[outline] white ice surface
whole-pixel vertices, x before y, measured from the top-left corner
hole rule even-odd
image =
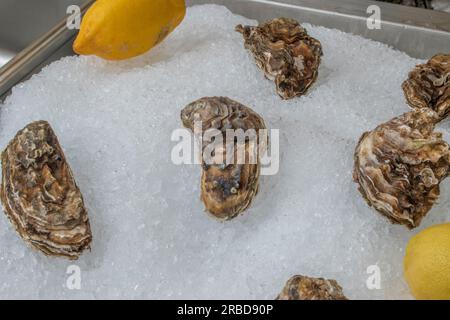
[[[401,226],[394,226],[365,204],[352,181],[353,154],[356,143],[362,133],[391,118],[408,110],[400,85],[409,72],[419,61],[379,43],[335,30],[306,25],[311,35],[319,39],[323,45],[324,55],[318,80],[308,95],[285,102],[276,95],[273,82],[266,80],[243,45],[242,36],[234,31],[236,23],[257,24],[253,21],[232,14],[223,7],[209,5],[189,9],[185,21],[163,44],[144,56],[124,62],[106,62],[94,57],[68,57],[52,64],[26,82],[15,87],[11,96],[0,107],[0,148],[4,148],[17,131],[31,121],[43,119],[50,122],[58,136],[84,196],[89,213],[94,238],[91,252],[86,252],[76,263],[47,257],[27,247],[13,229],[5,215],[0,215],[0,298],[263,298],[272,299],[278,294],[287,279],[295,273],[337,279],[350,299],[411,298],[402,277],[402,259],[408,239],[416,232],[430,225],[449,220],[449,184],[443,182],[441,201],[428,215],[419,230],[412,232]],[[270,128],[280,129],[281,164],[279,174],[262,178],[259,194],[251,207],[244,215],[226,223],[217,222],[205,214],[199,197],[200,167],[195,165],[175,166],[170,160],[171,149],[176,143],[170,141],[171,131],[181,127],[179,112],[186,105],[202,96],[227,96],[248,105],[261,114]],[[68,290],[66,269],[71,263],[81,267],[81,290]],[[381,290],[368,290],[366,269],[375,263],[381,268]],[[444,123],[440,129],[449,137],[449,123]]]

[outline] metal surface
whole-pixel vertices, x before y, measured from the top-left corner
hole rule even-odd
[[[49,58],[56,59],[65,55],[73,54],[67,43],[75,36],[75,31],[66,29],[66,10],[69,5],[86,3],[87,0],[0,0],[0,61],[9,62],[0,68],[0,100],[7,94],[10,88],[31,74],[38,71],[44,65],[50,62]],[[87,9],[87,5],[82,8]]]
[[[385,43],[416,58],[428,58],[439,52],[450,52],[450,13],[436,11],[373,1],[355,0],[279,0],[275,1],[265,0],[215,0],[214,3],[225,5],[232,11],[247,17],[262,21],[281,16],[290,17],[305,22],[330,28],[334,28]],[[367,28],[367,19],[370,15],[366,9],[371,5],[376,5],[381,8],[381,30],[371,30]],[[186,0],[190,4],[202,4],[212,2],[207,0]]]
[[[233,12],[256,20],[262,21],[281,16],[290,17],[305,22],[330,28],[334,28],[385,43],[414,57],[421,58],[428,58],[439,52],[450,52],[450,13],[400,6],[388,3],[358,0],[210,0],[186,0],[188,5],[211,3],[225,5]],[[11,61],[0,69],[0,100],[5,97],[11,87],[32,74],[39,71],[41,67],[65,55],[73,54],[71,46],[75,32],[67,30],[64,20],[35,42],[16,55]],[[0,13],[0,56],[13,56],[33,37],[27,38],[27,28],[31,25],[22,26],[13,19],[3,21]],[[5,3],[9,3],[9,8],[16,8],[20,4],[26,3],[29,7],[24,7],[42,20],[48,20],[48,13],[54,12],[55,8],[43,6],[45,12],[40,16],[43,4],[48,5],[55,2],[59,2],[58,6],[65,6],[69,4],[84,3],[84,11],[93,0],[38,0],[0,0],[0,12],[5,12],[2,8]],[[370,4],[380,6],[382,23],[380,30],[368,30],[367,25],[367,9]],[[3,23],[10,23],[7,28]],[[6,47],[2,42],[10,44]]]
[[[0,0],[0,67],[13,57],[51,29],[65,16],[68,5],[73,4],[79,4],[83,1],[77,0]]]

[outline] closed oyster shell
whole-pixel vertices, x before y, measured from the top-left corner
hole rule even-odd
[[[296,275],[289,279],[282,291],[275,300],[348,300],[343,293],[342,287],[338,284],[336,280],[330,280],[322,278],[313,278],[300,275]]]
[[[2,183],[0,197],[6,214],[20,236],[33,247],[50,256],[62,256],[72,260],[77,259],[84,249],[89,249],[92,238],[88,217],[80,191],[76,184],[69,166],[55,134],[49,124],[43,120],[28,124],[24,129],[20,130],[2,153]]]
[[[425,64],[418,65],[410,72],[407,80],[403,83],[402,87],[408,104],[413,108],[430,108],[439,114],[440,119],[446,118],[450,112],[450,54],[440,54],[434,56]]]
[[[257,163],[248,163],[238,164],[235,158],[234,164],[223,165],[223,162],[210,164],[206,164],[203,157],[202,160],[201,197],[208,212],[218,219],[227,220],[234,218],[249,207],[259,188],[260,163],[258,156]],[[202,129],[203,133],[210,129],[218,129],[222,134],[224,143],[226,140],[226,129],[241,129],[245,131],[252,129],[258,130],[266,128],[264,121],[258,114],[251,109],[237,102],[225,97],[207,97],[198,100],[185,107],[181,113],[181,119],[185,127],[193,130],[196,119],[202,121]],[[244,147],[247,160],[251,150],[250,143],[246,141]],[[237,155],[238,142],[233,145],[235,157]],[[222,158],[226,159],[226,148],[223,148]],[[203,139],[202,152],[207,144]]]
[[[314,38],[308,35],[306,30],[296,21],[288,18],[278,18],[258,26],[246,26],[238,25],[235,30],[242,33],[245,41],[245,48],[251,51],[255,59],[257,66],[264,71],[265,76],[270,80],[275,81],[277,92],[283,99],[290,99],[305,94],[308,89],[315,81],[318,75],[318,71],[323,53],[321,43]]]
[[[387,217],[394,223],[402,224],[411,229],[419,226],[422,219],[432,207],[439,195],[439,184],[448,175],[450,159],[449,145],[442,138],[442,134],[434,131],[435,124],[439,119],[438,115],[429,108],[411,111],[380,125],[372,131],[364,133],[360,139],[354,155],[355,160],[353,178],[359,185],[359,190],[369,205]]]

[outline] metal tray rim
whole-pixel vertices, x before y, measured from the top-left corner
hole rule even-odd
[[[420,34],[426,32],[436,37],[443,37],[448,40],[450,47],[450,13],[407,7],[382,2],[353,0],[343,0],[337,1],[329,0],[238,0],[185,0],[188,6],[208,3],[224,5],[228,7],[241,8],[245,6],[260,10],[269,8],[273,11],[280,9],[288,9],[297,12],[306,12],[325,16],[335,20],[344,19],[348,20],[348,24],[358,24],[365,23],[367,16],[366,10],[369,5],[375,4],[388,14],[381,22],[387,26],[413,31]],[[65,19],[43,36],[21,52],[0,69],[0,102],[3,100],[12,87],[25,79],[31,74],[38,71],[37,68],[62,46],[67,45],[73,38],[76,33],[66,28]],[[81,8],[84,13],[95,0],[88,0]],[[424,20],[431,19],[439,24],[430,24]],[[235,10],[240,15],[245,10]],[[342,31],[353,33],[347,29]]]

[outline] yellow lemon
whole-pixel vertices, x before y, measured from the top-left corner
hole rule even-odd
[[[404,260],[404,271],[405,277],[413,295],[418,299],[425,300],[450,300],[450,223],[432,226],[424,230],[412,238],[407,246],[406,253]]]
[[[121,60],[137,56],[146,52],[159,43],[180,24],[186,13],[185,0],[97,0],[86,13],[82,21],[79,33],[74,43],[73,48],[76,53],[84,55],[95,55],[110,60]]]

